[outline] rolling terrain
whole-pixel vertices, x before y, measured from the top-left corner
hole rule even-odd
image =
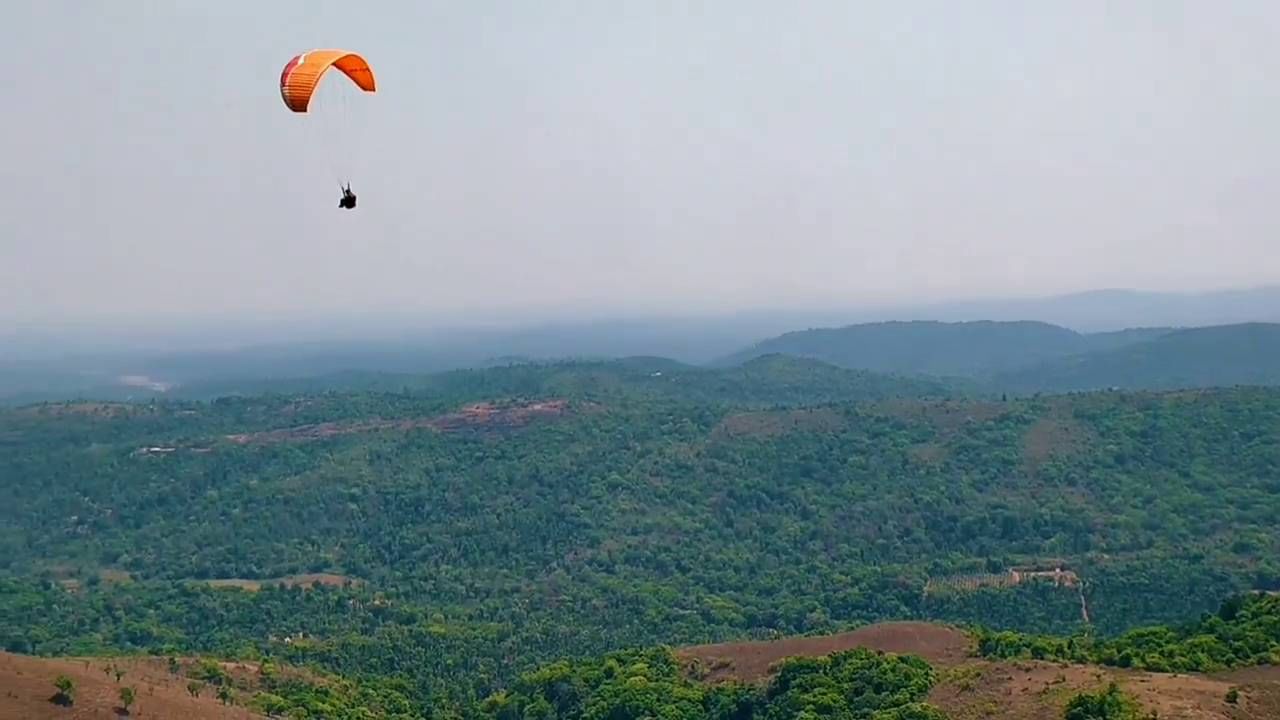
[[[604,709],[632,716],[736,718],[818,717],[935,720],[1003,717],[1018,720],[1148,720],[1155,718],[1186,720],[1271,720],[1280,708],[1280,665],[1259,658],[1280,657],[1280,604],[1275,596],[1244,594],[1227,599],[1216,612],[1184,625],[1139,628],[1101,644],[1123,648],[1124,654],[1091,662],[1038,656],[1039,643],[1048,642],[1079,650],[1100,641],[1086,636],[1021,638],[1031,645],[1014,649],[1010,633],[997,633],[1001,644],[993,645],[989,631],[968,632],[935,623],[901,622],[875,624],[836,634],[610,653],[601,657],[554,663],[522,675],[510,689],[486,701],[486,709],[497,716],[538,713],[544,702],[552,703],[558,716],[571,717]],[[1189,664],[1183,672],[1155,671],[1145,665],[1179,659]]]
[[[695,676],[708,683],[739,682],[762,683],[775,674],[780,664],[790,658],[818,658],[856,648],[922,657],[939,671],[938,683],[931,688],[926,700],[955,720],[996,716],[1013,720],[1061,720],[1067,699],[1080,692],[1094,692],[1114,681],[1137,699],[1143,710],[1166,720],[1270,720],[1280,715],[1280,667],[1268,666],[1210,673],[1173,674],[1130,670],[1091,664],[1073,664],[1029,659],[998,660],[976,657],[973,639],[956,628],[926,623],[882,623],[835,635],[683,647],[674,651]],[[1232,688],[1241,696],[1234,704],[1225,700]]]
[[[1084,334],[1039,322],[971,322],[967,323],[899,322],[793,332],[761,342],[720,361],[727,366],[767,354],[809,358],[846,368],[876,371],[892,370],[905,375],[964,378],[988,393],[1053,393],[1106,389],[1159,390],[1280,384],[1280,324],[1254,323],[1185,329],[1155,328],[1091,334]]]
[[[0,646],[10,652],[80,656],[125,652],[268,656],[362,680],[402,677],[419,702],[455,707],[489,695],[540,663],[662,643],[681,645],[824,633],[879,620],[974,622],[1000,629],[1112,635],[1144,623],[1176,621],[1212,609],[1231,591],[1279,588],[1276,467],[1280,466],[1280,390],[1252,388],[986,399],[951,393],[936,382],[839,369],[813,361],[771,355],[737,368],[707,370],[656,360],[526,365],[391,379],[377,390],[223,396],[210,401],[39,404],[0,412],[0,492],[19,501],[0,508]]]
[[[837,365],[899,373],[963,374],[1015,370],[1025,361],[1050,360],[1067,354],[1104,351],[1158,336],[1169,329],[1280,322],[1280,286],[1226,291],[1181,294],[1107,290],[1044,298],[982,300],[913,307],[739,313],[720,317],[657,318],[468,329],[423,328],[410,318],[335,317],[249,322],[244,318],[188,324],[178,328],[115,327],[106,325],[28,328],[0,334],[0,405],[78,399],[133,401],[174,396],[175,391],[193,387],[184,397],[233,387],[275,390],[277,383],[316,390],[355,389],[347,381],[374,376],[401,376],[514,363],[661,356],[692,365],[737,364],[764,353],[813,354]],[[799,328],[836,328],[853,324],[853,329],[816,332],[829,337],[829,346],[812,347],[806,332],[792,332],[773,340],[760,340]]]
[[[1272,720],[1280,710],[1280,667],[1266,666],[1205,673],[1159,673],[1089,664],[1052,662],[1030,659],[996,660],[975,656],[974,639],[957,628],[927,622],[880,623],[833,635],[681,647],[673,650],[685,676],[709,687],[766,685],[787,661],[805,658],[819,659],[857,649],[923,658],[937,674],[924,699],[952,720],[1001,716],[1013,720],[1059,720],[1069,699],[1081,692],[1096,692],[1113,682],[1135,699],[1142,710],[1165,720]],[[260,663],[217,663],[224,673],[217,683],[203,683],[195,694],[191,683],[204,661],[184,657],[175,669],[164,657],[50,659],[0,653],[0,719],[121,718],[119,689],[133,687],[138,695],[131,717],[181,717],[193,720],[214,720],[268,717],[263,700],[270,696]],[[74,682],[74,705],[66,707],[51,702],[55,679],[67,677]],[[307,688],[323,688],[327,681],[297,670],[281,668]],[[220,701],[217,690],[225,684],[230,692]],[[112,672],[117,668],[124,672],[118,681]]]
[[[1042,322],[1004,322],[982,321],[951,323],[931,321],[867,323],[839,328],[797,331],[766,340],[721,360],[720,365],[735,365],[761,355],[780,354],[811,358],[842,367],[882,372],[977,378],[1051,359],[1089,352],[1094,346],[1115,347],[1161,334],[1162,330],[1100,335],[1087,335]]]
[[[1280,385],[1280,324],[1249,324],[1191,329],[1170,332],[1144,342],[1133,343],[1113,349],[1058,359],[997,375],[992,382],[995,386],[1025,392],[1062,392],[1114,387],[1129,389],[1169,389],[1245,385],[1270,386]]]

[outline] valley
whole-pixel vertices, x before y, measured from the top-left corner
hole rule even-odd
[[[1009,631],[1114,635],[1141,625],[1183,622],[1240,591],[1279,589],[1276,467],[1280,465],[1280,390],[1256,387],[983,399],[914,380],[773,355],[727,370],[685,369],[660,360],[548,363],[422,376],[396,390],[347,390],[118,405],[51,403],[0,412],[0,490],[24,501],[0,507],[0,608],[9,621],[0,631],[4,650],[46,656],[194,654],[237,660],[270,658],[363,682],[404,681],[396,696],[422,707],[466,709],[540,664],[662,644],[681,646],[827,634],[882,621],[949,622]]]

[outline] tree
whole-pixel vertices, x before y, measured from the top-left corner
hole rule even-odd
[[[196,677],[206,682],[218,685],[226,684],[227,679],[226,672],[216,660],[206,658],[200,661],[199,667],[193,673]]]
[[[1111,682],[1105,689],[1095,693],[1080,693],[1073,697],[1067,704],[1064,715],[1064,720],[1139,720],[1139,709],[1137,703],[1123,692],[1115,682]]]
[[[204,683],[197,680],[192,680],[187,685],[187,690],[190,695],[195,698],[198,698],[204,687]]]
[[[176,675],[180,674],[181,670],[181,666],[176,657],[170,656],[168,659],[168,670],[171,674]]]
[[[74,704],[75,686],[74,681],[64,675],[59,675],[54,683],[57,693],[51,698],[51,702],[66,707]]]
[[[230,687],[226,685],[221,685],[217,691],[217,699],[225,705],[229,705],[234,704],[234,698]]]
[[[119,696],[126,715],[129,714],[130,708],[136,699],[136,694],[134,688],[126,686],[119,689]]]

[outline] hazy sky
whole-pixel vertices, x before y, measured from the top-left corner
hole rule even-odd
[[[318,0],[44,0],[8,4],[0,28],[12,67],[0,77],[0,324],[50,318],[394,309],[454,320],[479,311],[572,308],[639,311],[924,301],[959,296],[1037,294],[1100,287],[1187,289],[1280,282],[1280,41],[1280,3],[1268,0],[758,2]],[[380,93],[354,98],[356,138],[316,132],[282,105],[279,72],[291,55],[313,47],[343,47],[363,52],[375,67]],[[358,148],[355,212],[339,211],[332,163]]]

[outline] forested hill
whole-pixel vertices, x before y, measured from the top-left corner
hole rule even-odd
[[[1116,637],[1060,637],[980,630],[976,634],[978,653],[987,657],[1014,658],[1022,657],[1145,669],[1161,672],[1208,672],[1259,665],[1280,665],[1280,596],[1273,593],[1237,594],[1225,600],[1216,613],[1204,613],[1198,618],[1168,626],[1136,628]]]
[[[838,328],[804,330],[765,340],[720,361],[719,365],[734,365],[765,354],[781,354],[818,359],[842,367],[876,371],[946,376],[987,377],[997,372],[1023,367],[1047,360],[1142,342],[1167,332],[1163,329],[1136,330],[1088,335],[1041,322],[955,322],[912,321],[864,324]]]
[[[1243,385],[1280,385],[1280,324],[1254,323],[1174,331],[1150,340],[1105,351],[1058,359],[998,375],[994,381],[995,385],[1013,390],[1054,392],[1115,387],[1134,389],[1164,389]]]
[[[0,531],[0,643],[12,651],[85,655],[124,650],[266,653],[344,673],[408,674],[421,692],[461,699],[482,697],[542,661],[621,648],[836,630],[853,622],[890,618],[942,618],[1028,631],[1074,631],[1085,621],[1103,635],[1144,623],[1194,617],[1237,589],[1280,589],[1280,390],[1246,388],[1158,394],[1107,393],[991,402],[911,396],[895,380],[770,357],[729,372],[633,363],[524,366],[449,374],[406,390],[219,398],[211,402],[37,405],[0,412]],[[856,390],[833,396],[832,378],[846,378]],[[893,393],[865,391],[884,381]]]
[[[124,360],[91,370],[53,363],[46,367],[0,366],[0,404],[15,405],[47,400],[87,399],[135,401],[148,398],[209,400],[221,395],[376,390],[450,390],[460,377],[506,368],[506,375],[484,375],[490,381],[543,383],[563,381],[577,389],[599,391],[611,386],[702,401],[738,400],[753,394],[758,402],[838,401],[880,396],[1057,392],[1108,388],[1167,389],[1277,383],[1280,325],[1259,323],[1189,329],[1147,328],[1087,334],[1040,322],[913,322],[890,322],[794,332],[769,339],[702,367],[654,356],[568,361],[493,356],[460,363],[472,369],[426,375],[425,369],[439,365],[424,349],[417,363],[412,349],[398,351],[396,363],[380,364],[373,355],[341,354],[315,366],[284,348],[272,363],[222,366],[212,357],[203,365],[130,364]],[[548,380],[544,367],[571,367],[574,372]]]
[[[813,358],[842,367],[875,370],[894,369],[897,373],[963,377],[982,382],[988,392],[1057,392],[1114,388],[1137,389],[1168,389],[1280,384],[1280,324],[1255,323],[1187,329],[1143,329],[1086,335],[1043,323],[955,323],[915,322],[878,324],[791,333],[761,343],[726,360],[726,364],[768,353]]]
[[[757,357],[739,366],[723,368],[702,368],[658,357],[635,357],[604,361],[524,362],[496,367],[459,370],[430,374],[352,372],[286,380],[247,380],[198,383],[175,390],[168,396],[185,400],[207,400],[229,395],[272,395],[333,392],[374,392],[407,393],[449,401],[490,398],[495,395],[530,396],[549,394],[566,397],[599,398],[613,397],[662,398],[707,404],[766,405],[862,401],[897,397],[936,398],[955,396],[973,390],[972,384],[847,369],[812,359],[778,355]]]

